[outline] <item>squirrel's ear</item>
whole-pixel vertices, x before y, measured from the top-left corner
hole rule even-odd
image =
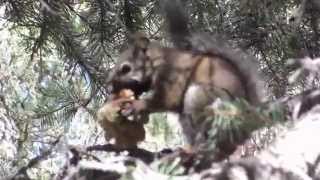
[[[136,49],[142,49],[144,51],[146,50],[150,43],[150,41],[146,36],[145,34],[141,33],[136,33],[132,35],[131,36],[129,40],[129,43],[133,45],[135,48]]]

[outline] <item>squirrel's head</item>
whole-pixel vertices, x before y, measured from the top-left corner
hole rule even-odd
[[[134,91],[137,96],[149,90],[151,86],[152,82],[152,76],[154,69],[154,49],[157,48],[150,41],[147,37],[140,33],[136,33],[129,40],[129,47],[120,54],[118,61],[115,65],[113,75],[111,80],[114,91],[118,91],[125,88],[130,89]]]

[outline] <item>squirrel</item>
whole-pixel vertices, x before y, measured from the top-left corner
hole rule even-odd
[[[260,101],[260,83],[257,68],[252,57],[239,50],[234,50],[228,47],[224,43],[205,33],[191,33],[187,28],[187,20],[182,7],[176,0],[171,1],[166,1],[163,8],[168,22],[169,32],[172,37],[173,43],[176,47],[164,47],[155,42],[151,42],[147,37],[140,33],[135,34],[129,42],[130,46],[126,50],[121,53],[110,77],[110,81],[114,86],[114,92],[124,88],[132,89],[137,94],[144,92],[149,92],[152,94],[144,98],[130,100],[135,113],[142,113],[167,112],[169,111],[178,113],[180,116],[179,120],[187,140],[188,144],[193,145],[197,144],[197,133],[201,127],[201,119],[199,116],[205,108],[219,98],[230,100],[237,98],[242,98],[253,104],[258,104]]]

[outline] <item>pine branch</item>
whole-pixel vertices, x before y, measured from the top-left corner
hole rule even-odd
[[[26,165],[20,168],[17,173],[9,178],[4,178],[9,180],[11,180],[24,178],[22,179],[30,179],[30,178],[27,173],[28,172],[26,171],[35,166],[52,154],[53,151],[55,146],[59,143],[61,136],[59,136],[55,141],[51,143],[51,148],[43,152],[39,155],[35,157],[28,161],[27,165]]]

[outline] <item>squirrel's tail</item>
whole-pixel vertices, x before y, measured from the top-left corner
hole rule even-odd
[[[183,4],[178,0],[164,0],[163,7],[162,5],[162,10],[165,16],[166,23],[169,34],[174,45],[174,46],[179,48],[184,49],[188,48],[189,44],[188,40],[185,38],[190,36],[190,32],[188,26],[188,18],[186,13],[183,7]]]

